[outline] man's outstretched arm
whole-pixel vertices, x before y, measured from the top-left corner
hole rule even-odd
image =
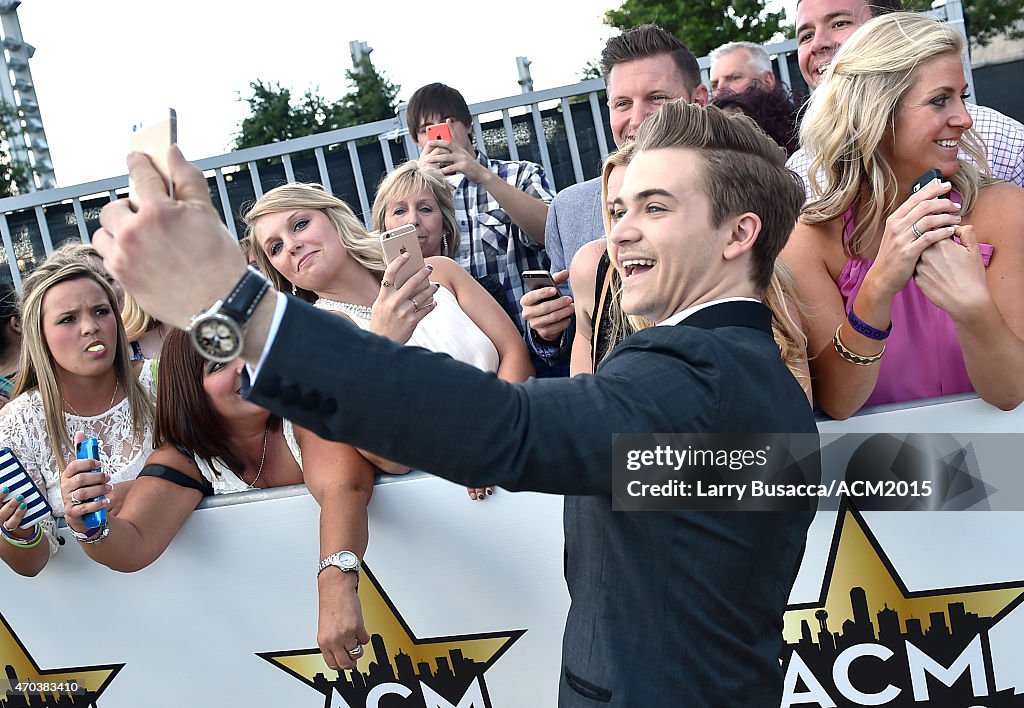
[[[641,377],[589,377],[510,384],[446,356],[396,344],[353,327],[345,321],[289,297],[273,345],[268,348],[252,394],[254,401],[323,437],[343,441],[472,487],[495,483],[508,488],[572,494],[609,493],[613,433],[686,430],[686,416],[662,409],[658,401],[692,400],[693,416],[710,407],[700,398],[700,377],[681,376],[679,357],[626,348],[620,369],[624,374],[642,366]],[[177,200],[169,199],[150,160],[140,153],[129,156],[129,168],[141,201],[136,211],[123,199],[105,206],[94,241],[110,270],[148,313],[177,327],[186,328],[192,317],[228,294],[245,270],[245,259],[213,208],[203,176],[173,148],[169,160]],[[250,318],[243,357],[254,366],[263,355],[278,298],[267,295]],[[657,400],[641,382],[659,382]],[[676,395],[662,395],[669,384],[679,389]]]
[[[103,257],[105,266],[148,314],[184,330],[194,315],[208,309],[218,300],[227,296],[246,270],[246,259],[212,205],[203,174],[186,161],[175,145],[168,152],[168,163],[174,186],[175,200],[167,195],[163,180],[148,157],[141,153],[130,153],[127,160],[130,178],[134,181],[139,200],[137,205],[124,198],[107,204],[100,213],[101,228],[93,235],[93,244]],[[265,297],[250,319],[243,356],[253,362],[257,360],[265,342],[274,307],[272,297]]]

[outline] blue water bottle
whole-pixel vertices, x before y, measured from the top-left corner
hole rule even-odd
[[[77,459],[83,459],[100,460],[100,443],[98,439],[94,437],[88,437],[79,444],[77,452]],[[84,524],[87,529],[95,529],[104,526],[107,522],[107,512],[105,508],[84,515],[83,520]],[[97,501],[105,499],[105,496],[99,496],[89,501]],[[102,467],[91,471],[97,472],[101,471]]]

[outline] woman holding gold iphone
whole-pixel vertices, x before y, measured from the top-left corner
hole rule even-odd
[[[357,326],[403,344],[411,344],[444,353],[510,381],[523,381],[533,373],[528,355],[516,328],[497,304],[456,262],[444,257],[428,257],[426,267],[413,273],[408,260],[402,257],[385,266],[380,240],[366,230],[347,204],[313,184],[288,184],[275,188],[256,201],[244,217],[255,244],[257,262],[279,290],[288,291],[352,321]],[[433,294],[425,303],[408,296],[429,277],[434,283]],[[368,455],[383,471],[395,473],[409,468]],[[483,499],[487,495],[483,489],[470,489],[471,499]]]

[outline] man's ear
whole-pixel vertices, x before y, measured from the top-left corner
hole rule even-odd
[[[471,121],[468,125],[464,123],[469,140],[470,146],[476,148],[476,137],[473,125]]]
[[[762,225],[760,217],[752,212],[746,212],[730,220],[732,224],[729,239],[725,246],[723,257],[727,260],[732,260],[740,257],[752,249],[760,232]]]
[[[14,315],[16,316],[11,317],[8,323],[9,328],[14,332],[21,336],[22,332],[22,325],[20,316]]]
[[[701,82],[694,90],[691,94],[691,102],[696,105],[703,107],[707,106],[709,101],[708,87]]]

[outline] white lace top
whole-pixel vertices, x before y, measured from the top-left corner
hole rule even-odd
[[[216,471],[203,460],[197,457],[195,461],[201,473],[213,486],[215,494],[231,493],[249,491],[253,488],[240,479],[229,467],[218,459],[213,460]],[[284,420],[282,426],[282,430],[289,449],[301,471],[302,465],[301,451],[295,437],[292,422]]]
[[[45,494],[55,516],[64,516],[64,508],[60,487],[60,476],[70,459],[59,463],[54,457],[46,432],[42,400],[38,390],[31,390],[19,396],[0,410],[0,446],[10,447],[37,485]],[[113,484],[136,479],[153,449],[153,422],[148,420],[140,440],[134,439],[128,400],[126,397],[109,410],[96,416],[80,416],[65,412],[65,424],[68,436],[72,439],[78,430],[100,439],[102,468],[111,475]],[[140,382],[152,401],[156,400],[155,361],[147,360],[142,366]],[[54,521],[46,521],[43,527],[51,543],[51,553],[56,549],[56,527]]]

